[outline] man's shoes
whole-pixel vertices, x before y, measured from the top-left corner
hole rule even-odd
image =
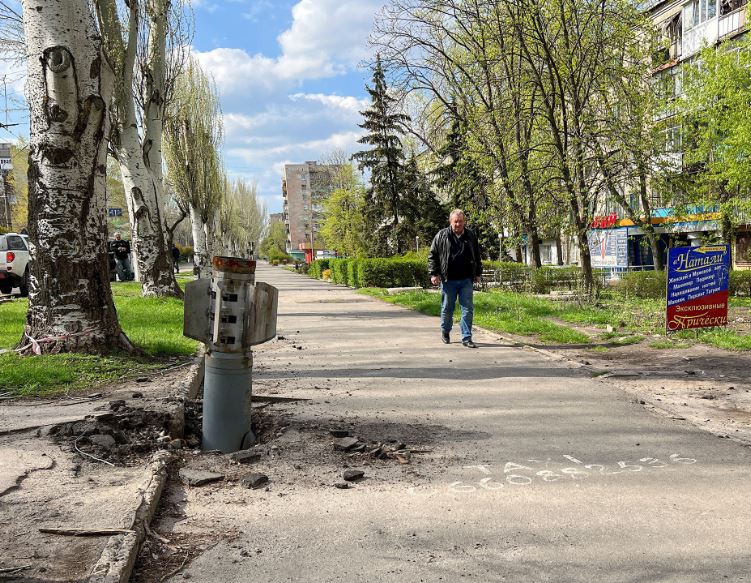
[[[450,343],[450,337],[448,332],[442,332],[442,339],[443,343],[448,344]]]
[[[466,339],[462,341],[463,346],[467,347],[468,348],[477,348],[477,345],[471,340],[473,339]]]

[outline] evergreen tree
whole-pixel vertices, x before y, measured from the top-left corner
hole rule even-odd
[[[409,116],[393,111],[396,100],[389,95],[380,58],[377,55],[373,76],[373,86],[366,88],[372,99],[371,106],[363,112],[364,122],[358,126],[368,132],[358,142],[370,146],[370,149],[355,153],[352,158],[357,161],[360,170],[367,169],[370,173],[370,185],[365,196],[365,210],[366,224],[372,234],[369,251],[370,255],[383,255],[403,252],[409,245],[409,230],[402,226],[405,211],[404,188],[405,171],[403,146],[399,136],[402,126],[410,121]]]
[[[481,167],[472,156],[467,142],[468,128],[459,115],[451,115],[451,124],[444,144],[438,151],[440,164],[435,172],[436,176],[435,183],[437,187],[448,194],[449,205],[453,208],[458,208],[464,210],[467,220],[467,225],[477,236],[483,255],[491,259],[498,258],[497,229],[491,222],[491,218],[494,214],[491,208],[491,204],[486,187],[488,179],[484,177]]]
[[[404,230],[408,232],[412,242],[417,236],[422,245],[429,245],[437,231],[447,225],[449,210],[440,203],[432,189],[426,176],[419,169],[414,154],[409,160],[405,168],[405,205],[404,219],[402,223]]]

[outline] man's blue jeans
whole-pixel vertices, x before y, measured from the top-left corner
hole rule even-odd
[[[460,328],[463,341],[471,339],[472,335],[473,309],[473,282],[471,278],[457,280],[450,280],[442,282],[441,287],[442,296],[441,305],[441,327],[443,332],[448,333],[452,330],[453,316],[457,297],[458,297],[461,310]]]

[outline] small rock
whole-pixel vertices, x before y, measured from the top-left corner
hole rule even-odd
[[[143,398],[143,393],[138,391],[137,391],[132,393],[132,398],[136,399],[139,398]]]
[[[340,451],[348,451],[355,447],[359,442],[357,438],[351,437],[343,437],[345,438],[336,439],[334,442],[334,449]]]
[[[345,481],[349,482],[353,481],[358,480],[364,477],[364,471],[360,470],[352,469],[348,469],[343,472],[342,476]]]
[[[113,400],[115,401],[110,401],[109,406],[110,410],[117,410],[126,406],[126,404],[124,400]]]
[[[110,435],[98,434],[90,435],[89,439],[92,444],[105,449],[110,449],[115,446],[116,442],[114,438]]]
[[[331,428],[329,431],[330,435],[334,437],[339,438],[348,437],[350,432],[346,429],[342,428]]]
[[[350,484],[346,482],[339,482],[334,484],[334,486],[338,489],[348,489],[350,488]]]
[[[277,338],[279,340],[284,340],[286,339],[285,336],[281,335],[278,335]]]
[[[240,479],[240,484],[245,487],[248,488],[256,489],[266,484],[270,480],[265,474],[253,472],[245,475]]]
[[[138,383],[147,383],[152,382],[152,379],[148,377],[139,377],[134,380]]]
[[[242,450],[237,452],[230,454],[229,458],[234,461],[240,464],[248,464],[261,458],[261,452],[253,450]]]
[[[222,474],[213,472],[198,470],[194,470],[187,468],[181,468],[179,471],[179,476],[183,482],[190,486],[202,486],[214,482],[222,480],[226,477]]]

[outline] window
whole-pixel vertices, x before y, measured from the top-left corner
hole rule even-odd
[[[676,153],[681,152],[681,144],[682,146],[680,126],[673,126],[665,129],[665,142],[664,151],[667,153]]]
[[[715,17],[717,13],[717,0],[695,0],[685,5],[683,10],[684,18],[684,26],[685,30],[689,30]]]

